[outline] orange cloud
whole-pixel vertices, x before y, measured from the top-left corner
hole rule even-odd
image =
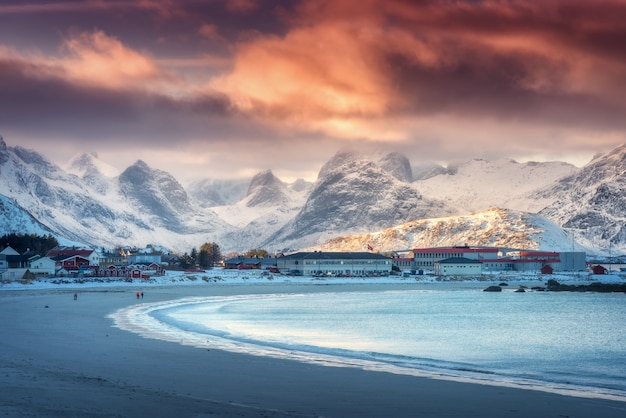
[[[312,28],[296,28],[283,38],[272,36],[259,38],[249,43],[239,45],[232,73],[214,80],[212,87],[229,95],[242,108],[249,111],[264,113],[268,116],[306,118],[311,117],[372,115],[384,113],[389,101],[387,80],[381,76],[378,62],[368,49],[364,40],[364,34],[350,25],[340,25],[323,24]]]
[[[164,83],[169,78],[159,67],[153,58],[146,54],[142,54],[127,47],[118,40],[100,31],[90,33],[84,33],[68,38],[64,44],[64,48],[72,54],[70,58],[60,59],[55,62],[63,68],[68,79],[78,82],[97,85],[112,88],[130,87],[139,88],[148,88],[152,85]]]
[[[64,45],[72,54],[74,58],[64,64],[65,69],[75,79],[113,86],[125,85],[149,78],[158,76],[158,70],[154,62],[149,58],[124,46],[121,42],[108,36],[102,32],[97,31],[93,33],[84,33],[66,40]]]
[[[211,86],[227,95],[242,109],[251,113],[342,137],[361,138],[366,135],[373,118],[387,118],[397,114],[413,114],[418,118],[441,112],[452,115],[456,112],[461,118],[474,114],[515,117],[527,107],[546,100],[552,102],[545,107],[558,115],[559,102],[570,96],[594,98],[608,106],[625,108],[623,81],[626,77],[626,53],[620,51],[618,39],[625,39],[626,25],[617,17],[626,14],[626,4],[621,1],[602,0],[605,11],[598,11],[598,5],[579,0],[536,3],[521,0],[468,2],[344,0],[340,1],[303,1],[296,14],[287,19],[290,27],[284,36],[259,36],[236,46],[234,67],[231,73],[215,79]],[[402,137],[400,130],[394,129],[395,134],[382,135],[392,138]],[[584,102],[578,112],[584,114]]]

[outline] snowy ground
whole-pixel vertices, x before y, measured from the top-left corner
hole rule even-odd
[[[89,277],[69,278],[65,277],[37,279],[31,282],[15,281],[0,282],[0,290],[19,290],[61,288],[59,289],[102,287],[143,288],[165,286],[200,286],[218,283],[225,285],[240,285],[253,284],[258,285],[266,283],[305,284],[433,284],[441,283],[460,284],[491,284],[503,282],[507,283],[514,288],[519,285],[541,286],[550,278],[566,284],[599,282],[606,283],[620,283],[626,281],[626,274],[617,272],[604,275],[594,275],[588,272],[567,272],[549,275],[544,275],[534,272],[500,272],[489,274],[484,274],[478,277],[441,277],[428,274],[405,277],[397,276],[375,277],[327,277],[323,278],[307,276],[294,276],[279,274],[264,273],[257,270],[239,270],[211,269],[204,272],[185,273],[180,271],[167,271],[164,276],[156,276],[149,279],[140,279],[126,280],[118,278],[97,278]]]

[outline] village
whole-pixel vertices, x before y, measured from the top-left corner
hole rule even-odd
[[[423,275],[473,277],[500,272],[532,272],[549,275],[555,272],[578,272],[589,271],[595,274],[606,274],[606,268],[600,265],[587,265],[585,252],[551,252],[488,247],[464,246],[421,248],[387,254],[377,253],[371,250],[359,252],[335,252],[311,251],[263,257],[251,257],[239,256],[226,258],[211,268],[256,270],[266,275],[273,274],[320,277],[375,277],[392,275],[415,276]],[[117,252],[97,251],[89,248],[55,247],[42,256],[26,252],[21,254],[8,245],[0,253],[0,278],[3,282],[48,277],[94,277],[124,280],[148,279],[165,274],[167,269],[180,270],[178,257],[151,248],[122,250]],[[197,273],[206,271],[199,266],[191,266],[186,272]]]

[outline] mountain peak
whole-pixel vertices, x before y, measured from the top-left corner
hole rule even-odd
[[[186,191],[174,177],[165,171],[150,168],[143,160],[137,160],[134,164],[122,172],[118,178],[121,190],[129,197],[149,213],[154,214],[162,225],[175,230],[182,228],[178,215],[190,213],[191,208]]]
[[[259,173],[253,177],[250,183],[247,196],[248,200],[246,206],[250,207],[259,206],[273,206],[278,204],[287,200],[285,193],[285,185],[276,177],[274,175],[271,170],[266,170]]]
[[[80,177],[90,177],[101,175],[112,178],[118,175],[119,171],[115,168],[99,160],[97,152],[89,152],[75,155],[68,163],[65,170]]]
[[[413,179],[412,169],[409,160],[403,155],[396,152],[392,152],[383,156],[378,162],[380,167],[397,179],[403,182],[411,182]]]

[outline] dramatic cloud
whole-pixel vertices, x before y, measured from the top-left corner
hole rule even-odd
[[[149,148],[156,162],[174,142],[180,162],[187,151],[195,169],[206,162],[206,176],[226,176],[222,167],[243,166],[234,175],[270,168],[294,178],[298,166],[310,176],[339,148],[403,150],[412,158],[446,161],[472,157],[561,158],[579,163],[599,150],[606,150],[626,141],[626,20],[626,2],[619,0],[548,0],[540,2],[525,0],[479,1],[411,0],[293,0],[278,3],[248,0],[199,1],[19,2],[0,6],[0,129],[10,144],[14,139],[38,148],[44,137],[94,146],[100,141],[131,144],[137,155]],[[269,165],[261,153],[276,156]],[[198,151],[209,154],[198,159]]]

